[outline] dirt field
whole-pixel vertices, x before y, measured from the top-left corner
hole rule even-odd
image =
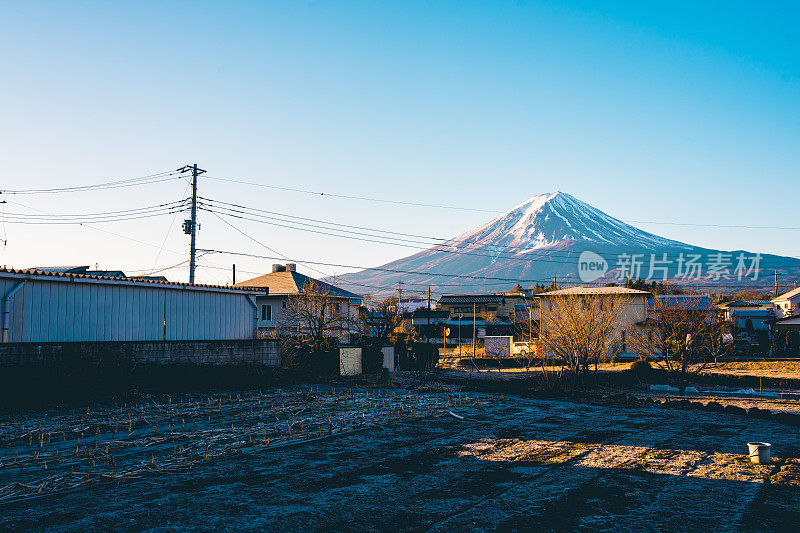
[[[68,492],[0,506],[0,528],[83,532],[90,529],[226,530],[411,530],[432,531],[493,530],[663,530],[678,531],[797,530],[800,526],[800,458],[796,428],[769,421],[726,414],[645,407],[637,408],[609,407],[511,397],[396,392],[395,406],[426,405],[414,414],[397,415],[373,427],[277,448],[233,446],[214,460],[176,463],[173,468],[145,468],[150,453],[146,442],[129,447],[138,469],[135,475],[100,483],[85,483]],[[379,404],[374,390],[342,393],[336,412],[363,412]],[[0,473],[0,486],[6,486],[27,473],[29,486],[47,474],[41,467],[13,469],[6,449]],[[777,459],[762,467],[749,462],[744,442],[752,439],[772,442]],[[334,409],[334,394],[317,390],[319,405]],[[256,425],[270,419],[272,408],[268,407],[253,417]],[[255,397],[274,406],[274,390]],[[237,417],[250,411],[250,407],[223,409]],[[215,427],[219,435],[230,419],[223,416]],[[465,419],[459,420],[440,409],[443,405]],[[170,429],[179,440],[186,427]],[[26,422],[37,427],[39,414]],[[203,398],[193,397],[192,405],[202,405]],[[145,438],[134,429],[130,438]],[[151,405],[152,412],[170,407]],[[238,405],[234,395],[224,401]],[[49,417],[70,415],[50,412]],[[155,461],[167,461],[168,453]]]

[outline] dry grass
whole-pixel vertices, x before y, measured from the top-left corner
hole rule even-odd
[[[505,439],[495,440],[485,439],[479,442],[464,445],[459,452],[459,456],[473,456],[481,460],[509,462],[526,461],[538,464],[559,465],[569,462],[575,465],[596,469],[635,470],[658,474],[747,482],[761,483],[772,469],[772,465],[757,465],[750,462],[749,458],[740,454],[657,448],[601,443],[584,443],[565,441],[556,441]],[[786,486],[798,487],[798,474],[797,463],[787,463],[773,481]]]
[[[769,377],[783,379],[800,379],[800,360],[764,360],[760,361],[745,361],[727,362],[719,363],[704,370],[704,373],[713,374],[722,374],[742,376],[754,376]]]

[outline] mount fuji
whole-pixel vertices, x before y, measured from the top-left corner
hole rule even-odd
[[[428,249],[378,267],[344,275],[337,279],[338,284],[358,293],[384,294],[396,290],[399,281],[406,284],[406,289],[420,290],[430,285],[439,293],[494,292],[508,290],[517,282],[526,287],[537,283],[548,284],[555,278],[559,283],[578,284],[602,284],[610,282],[623,282],[628,277],[680,283],[718,292],[735,292],[743,287],[768,287],[773,269],[784,275],[782,282],[800,278],[800,259],[738,250],[724,251],[699,247],[658,236],[631,226],[566,193],[556,192],[534,196],[506,213],[476,228]]]

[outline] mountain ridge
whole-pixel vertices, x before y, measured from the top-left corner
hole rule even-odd
[[[800,259],[760,253],[754,280],[751,272],[743,277],[742,256],[746,268],[757,254],[743,250],[725,251],[695,246],[653,234],[623,222],[565,192],[558,191],[533,196],[505,213],[438,245],[378,267],[340,276],[335,282],[355,292],[370,292],[381,295],[396,291],[398,281],[403,282],[409,291],[429,284],[439,293],[494,292],[509,288],[517,281],[525,286],[537,283],[550,283],[554,278],[566,284],[599,284],[624,281],[625,277],[639,277],[690,285],[733,289],[734,285],[752,287],[766,284],[765,270],[777,269],[785,276],[783,281],[800,276]],[[607,262],[606,272],[589,280],[585,271],[579,271],[579,261],[584,253]],[[686,261],[697,255],[705,264],[707,275],[686,278]],[[727,273],[720,263],[728,259]]]

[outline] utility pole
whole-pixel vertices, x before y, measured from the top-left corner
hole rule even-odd
[[[472,341],[473,347],[473,361],[474,361],[476,354],[476,305],[477,304],[473,303],[473,337]]]
[[[402,292],[402,286],[403,282],[400,280],[398,280],[398,302],[397,306],[399,315],[400,314],[402,314],[401,310]]]
[[[462,354],[461,343],[461,323],[463,314],[459,313],[458,332],[458,342],[457,344],[459,351],[458,350],[459,358]]]
[[[236,283],[236,266],[234,263],[232,266],[232,285],[235,285]]]
[[[532,310],[531,305],[533,304],[528,304],[529,322],[529,333],[528,348],[530,352],[530,348],[532,341]]]
[[[778,291],[778,283],[777,279],[779,274],[778,274],[777,270],[774,270],[774,274],[775,294],[776,299],[779,296]]]
[[[430,322],[431,302],[431,288],[429,285],[428,290],[428,304],[427,315],[428,319],[427,320],[428,330],[430,330]]]
[[[207,171],[198,168],[196,163],[191,166],[185,166],[179,169],[178,172],[192,172],[192,186],[191,209],[191,218],[184,221],[183,228],[184,233],[191,235],[190,246],[190,261],[189,284],[193,285],[195,281],[196,255],[197,211],[197,177]]]

